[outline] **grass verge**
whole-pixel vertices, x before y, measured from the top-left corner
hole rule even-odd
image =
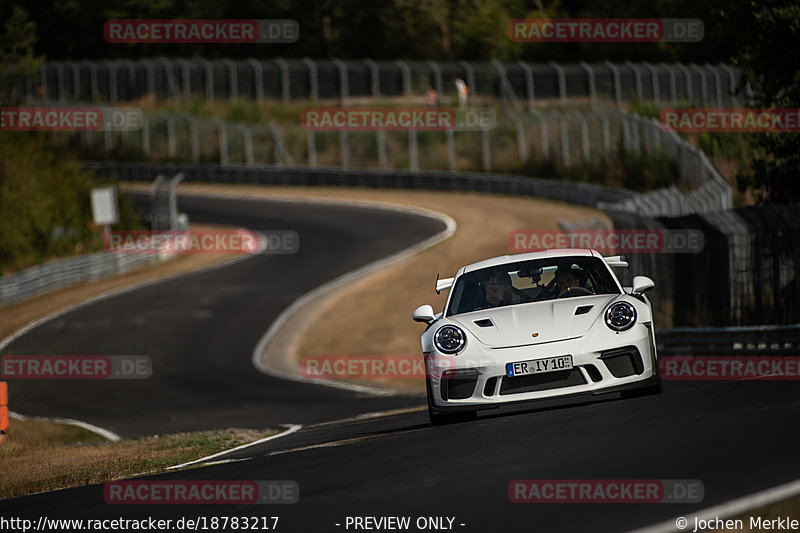
[[[0,478],[0,498],[9,498],[39,492],[100,483],[144,473],[157,473],[165,471],[167,467],[194,460],[275,434],[277,430],[228,429],[145,437],[111,443],[85,429],[49,421],[27,419],[21,420],[12,419],[9,439],[0,446],[0,463],[4,472]]]

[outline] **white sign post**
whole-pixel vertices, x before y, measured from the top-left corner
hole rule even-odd
[[[112,186],[97,188],[92,189],[91,194],[92,207],[94,222],[96,224],[104,226],[104,238],[107,239],[109,234],[109,225],[117,223],[119,219],[117,201],[116,188]]]

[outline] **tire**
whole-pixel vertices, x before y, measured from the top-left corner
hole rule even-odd
[[[460,411],[449,413],[444,413],[436,410],[433,404],[433,396],[431,383],[429,378],[426,378],[426,392],[428,409],[429,421],[432,426],[440,426],[449,424],[469,421],[477,419],[477,412],[474,410]]]

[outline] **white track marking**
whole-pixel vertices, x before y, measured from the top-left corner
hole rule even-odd
[[[431,210],[416,207],[348,200],[347,201],[310,199],[309,202],[351,205],[382,209],[424,216],[438,220],[445,224],[445,229],[437,234],[390,256],[375,261],[339,277],[316,288],[297,299],[275,319],[256,345],[252,355],[252,363],[260,371],[266,374],[288,380],[315,384],[378,396],[416,395],[412,393],[324,379],[309,378],[302,375],[292,361],[286,361],[287,355],[281,350],[277,350],[277,355],[264,355],[274,340],[285,327],[290,326],[295,316],[321,301],[327,296],[353,282],[402,260],[449,238],[456,232],[457,224],[451,217]],[[302,320],[302,325],[307,327],[310,321],[305,316]],[[275,365],[277,357],[285,358]],[[280,368],[280,363],[291,368]],[[296,338],[296,331],[290,338]],[[296,202],[307,202],[303,199]]]
[[[784,500],[800,494],[800,479],[767,489],[708,508],[686,513],[681,517],[688,519],[688,525],[684,530],[677,527],[676,522],[680,517],[676,516],[672,519],[628,532],[629,533],[666,533],[690,531],[694,529],[694,517],[703,520],[718,518],[723,519],[742,514],[754,509]]]
[[[302,425],[289,425],[286,430],[278,434],[263,438],[253,442],[235,447],[231,449],[222,451],[199,459],[174,466],[168,467],[167,470],[177,469],[196,464],[207,462],[218,457],[262,443],[290,435],[298,431],[302,428]]]
[[[9,417],[21,420],[28,420],[47,421],[74,426],[82,428],[94,433],[112,442],[118,442],[122,440],[121,437],[111,431],[92,424],[81,421],[68,418],[52,418],[36,416],[26,416],[16,412],[9,412]]]

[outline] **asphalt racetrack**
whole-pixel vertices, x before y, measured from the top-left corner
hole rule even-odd
[[[83,383],[26,382],[15,393],[15,409],[24,413],[74,417],[128,436],[232,426],[255,427],[284,424],[301,425],[295,433],[222,456],[226,463],[147,478],[165,480],[292,480],[299,485],[299,502],[281,505],[111,505],[104,501],[103,486],[91,486],[0,501],[0,517],[92,518],[279,517],[278,532],[350,531],[581,532],[625,531],[685,515],[692,531],[695,511],[797,478],[800,473],[800,398],[796,381],[667,382],[662,395],[622,400],[615,395],[561,406],[531,406],[484,412],[477,421],[431,428],[419,398],[378,398],[265,376],[253,368],[249,359],[254,345],[277,314],[299,296],[330,279],[437,233],[442,223],[421,217],[361,208],[181,197],[178,206],[197,222],[234,224],[257,230],[294,230],[300,234],[300,252],[294,255],[254,257],[228,267],[166,281],[84,307],[33,330],[7,347],[3,353],[138,354],[153,358],[154,377],[139,381]],[[508,488],[514,479],[689,479],[703,482],[704,500],[689,504],[511,503]],[[411,517],[407,529],[354,527],[352,517],[391,517]],[[356,420],[354,415],[395,409],[393,413]],[[416,527],[420,517],[440,518]]]

